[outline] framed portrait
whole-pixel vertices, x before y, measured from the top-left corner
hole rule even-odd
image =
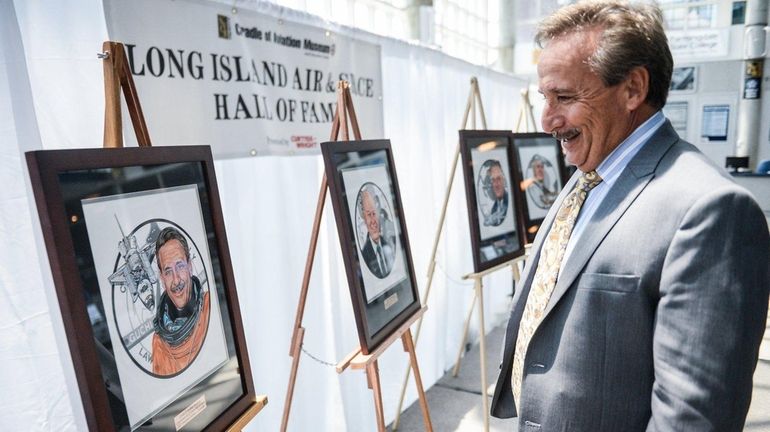
[[[459,134],[465,184],[473,253],[474,271],[479,272],[524,254],[525,241],[521,226],[521,192],[517,186],[520,181],[516,168],[517,160],[509,131],[461,130]]]
[[[543,220],[561,191],[567,179],[566,171],[560,143],[549,134],[541,133],[514,133],[512,138],[518,161],[517,167],[523,199],[524,226],[526,230],[527,240],[532,241]]]
[[[673,67],[672,76],[669,90],[673,93],[694,93],[697,89],[697,66],[683,66],[679,67]]]
[[[390,142],[386,140],[326,142],[321,145],[353,307],[362,352],[367,355],[421,307],[411,256],[408,238]]]
[[[27,152],[26,156],[62,316],[89,429],[104,431],[224,430],[256,401],[232,271],[210,148],[206,146],[63,150]]]

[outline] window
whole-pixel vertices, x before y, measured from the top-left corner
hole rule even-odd
[[[717,4],[713,1],[691,0],[687,1],[683,0],[661,0],[659,3],[664,15],[664,19],[666,23],[666,30],[683,30],[694,29],[715,28],[717,25]]]
[[[409,39],[409,21],[407,13],[408,0],[273,0],[271,2],[287,7],[308,12],[321,18],[341,24],[362,29],[379,35],[403,39]]]
[[[471,1],[467,0],[434,0],[435,20],[435,41],[444,52],[476,64],[488,66],[493,65],[498,58],[500,23],[497,13],[500,9],[500,0]]]

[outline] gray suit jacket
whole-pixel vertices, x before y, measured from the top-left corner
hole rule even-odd
[[[520,321],[544,238],[562,201],[577,179],[573,176],[547,216],[533,244],[532,253],[523,272],[507,329],[503,359],[491,410],[494,417],[518,417],[519,431],[741,431],[752,392],[752,377],[765,324],[770,286],[770,241],[765,217],[752,197],[690,144],[681,140],[667,121],[629,163],[587,226],[582,237],[563,267],[543,320],[533,336],[526,356],[520,408],[514,406],[510,382],[513,353]]]

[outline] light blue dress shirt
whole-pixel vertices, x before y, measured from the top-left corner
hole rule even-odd
[[[581,209],[569,240],[562,263],[566,263],[572,250],[579,241],[589,221],[594,215],[609,191],[633,157],[637,154],[650,138],[665,122],[665,118],[661,111],[658,111],[635,130],[615,149],[602,161],[596,169],[597,173],[604,180],[590,191]],[[566,266],[562,265],[561,270]]]

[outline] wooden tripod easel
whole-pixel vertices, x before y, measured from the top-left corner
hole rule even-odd
[[[103,66],[105,93],[105,115],[103,148],[123,148],[121,101],[120,92],[122,88],[139,147],[148,147],[152,145],[134,82],[130,72],[124,46],[121,42],[105,41],[102,46],[102,52],[99,56],[104,60]]]
[[[521,90],[522,104],[516,126],[515,132],[537,132],[537,125],[535,121],[532,105],[529,98],[529,89],[528,87]],[[524,123],[524,129],[521,128],[523,121]],[[530,130],[530,125],[532,126]]]
[[[480,348],[481,366],[482,405],[484,413],[484,430],[488,432],[489,428],[488,399],[486,395],[487,384],[486,371],[485,331],[482,286],[482,277],[510,265],[514,270],[514,279],[518,280],[518,258],[511,261],[504,263],[480,273],[466,275],[462,279],[475,279],[474,295],[465,324],[461,344],[453,374],[456,378],[459,369],[460,359],[463,351],[463,347],[467,338],[470,320],[478,297],[479,300]],[[429,264],[427,285],[423,297],[422,304],[426,304],[429,296],[436,265],[436,255],[442,232],[447,209],[460,154],[460,145],[458,141],[451,166],[449,178],[436,232]],[[477,109],[481,121],[482,129],[488,129],[483,106],[480,95],[477,77],[472,77],[470,83],[470,90],[460,129],[466,129],[470,114],[470,124],[472,129],[476,129],[476,123]],[[403,382],[395,419],[392,428],[395,432],[398,428],[400,417],[405,395],[406,387],[410,377],[410,369],[407,368]],[[419,339],[423,319],[419,319],[415,335],[415,345]]]
[[[99,56],[104,62],[103,67],[105,95],[105,114],[103,148],[123,148],[122,125],[122,115],[120,93],[122,89],[135,133],[140,147],[151,147],[151,142],[136,88],[128,66],[124,45],[118,42],[105,41],[102,46],[102,52]],[[267,403],[267,395],[258,395],[244,412],[225,430],[229,432],[240,432],[262,409]]]
[[[432,425],[417,362],[414,344],[411,334],[410,326],[423,315],[427,307],[424,306],[414,314],[374,351],[367,355],[362,354],[360,348],[354,350],[340,362],[336,366],[337,373],[341,373],[348,368],[366,370],[368,387],[373,391],[378,432],[385,432],[384,416],[378,366],[377,362],[379,358],[397,339],[401,338],[404,350],[409,353],[410,365],[415,374],[417,388],[420,399],[425,427],[426,431],[432,431]],[[310,278],[312,271],[322,215],[328,188],[327,177],[324,173],[321,183],[302,284],[289,355],[293,358],[280,432],[286,432],[305,331],[302,325]],[[337,107],[332,126],[330,141],[337,141],[341,131],[343,140],[349,141],[348,117],[356,140],[362,139],[353,105],[348,81],[339,81],[337,91]]]

